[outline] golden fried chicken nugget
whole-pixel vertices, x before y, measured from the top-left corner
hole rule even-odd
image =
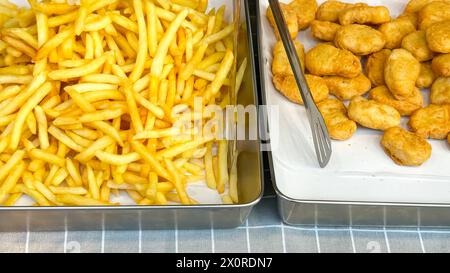
[[[339,48],[348,50],[357,55],[367,55],[371,53],[376,52],[380,50],[384,47],[386,40],[381,32],[370,27],[365,25],[353,24],[349,25],[343,26],[337,30],[335,37],[335,45]]]
[[[281,9],[283,13],[287,26],[290,35],[292,39],[295,39],[299,31],[299,29],[297,17],[296,13],[286,4],[280,3]],[[270,7],[268,7],[266,14],[268,20],[274,29],[275,34],[278,40],[280,40],[280,36],[272,11]]]
[[[352,137],[357,130],[357,126],[355,122],[349,119],[347,115],[347,111],[345,105],[340,101],[333,98],[329,98],[317,104],[318,108],[321,113],[323,117],[329,133],[330,137],[335,140],[346,140]]]
[[[405,12],[397,17],[397,19],[405,19],[410,21],[411,23],[415,28],[416,30],[418,27],[418,14],[416,13]]]
[[[432,2],[441,1],[446,2],[450,2],[449,0],[410,0],[406,6],[404,11],[410,13],[414,13],[418,12],[428,4]]]
[[[446,104],[450,105],[450,77],[438,77],[434,82],[431,88],[431,93],[430,97],[431,103],[440,105],[442,104]]]
[[[450,105],[439,105],[431,104],[426,107],[419,109],[412,114],[408,124],[415,133],[424,138],[442,139],[446,138],[450,131]]]
[[[426,39],[426,35],[424,30],[418,30],[420,31],[415,31],[411,33],[404,37],[401,43],[401,47],[407,50],[420,62],[422,62],[430,60],[434,57],[435,53],[429,48]]]
[[[356,6],[367,6],[367,4],[365,3],[358,3],[354,4],[350,3],[346,3],[334,0],[328,0],[321,4],[318,9],[316,14],[316,18],[317,20],[333,22],[338,22],[339,20],[339,13],[344,10],[351,7]]]
[[[294,13],[295,13],[297,17],[297,21],[299,30],[302,30],[308,27],[309,27],[310,23],[315,19],[316,12],[318,7],[316,0],[293,0],[289,5],[289,6]]]
[[[402,40],[405,36],[415,31],[415,26],[409,19],[405,18],[398,18],[392,21],[382,24],[378,29],[384,36],[386,43],[384,48],[392,49],[401,47]]]
[[[433,71],[431,67],[431,63],[429,62],[424,62],[426,63],[421,63],[421,67],[419,76],[416,82],[416,86],[419,88],[429,88],[433,83],[437,76],[436,75]]]
[[[432,63],[432,68],[435,73],[439,76],[450,77],[450,53],[446,53],[448,54],[442,54],[433,58]]]
[[[450,133],[447,138],[447,141],[450,145]]]
[[[385,71],[384,70],[385,81],[387,86],[394,96],[396,98],[400,100],[410,97],[414,94],[415,85],[420,73],[420,63],[414,57],[410,52],[404,49],[393,49],[386,62]]]
[[[282,42],[278,41],[275,45],[273,49],[273,53],[272,72],[273,75],[294,75],[290,65],[289,60]],[[298,41],[294,41],[294,45],[295,45],[298,56],[303,69],[304,69],[305,56],[304,49],[303,45]]]
[[[317,44],[315,47],[308,51],[305,57],[305,66],[310,73],[318,76],[333,75],[351,78],[359,75],[362,69],[360,59],[347,50],[339,49],[329,44]]]
[[[394,108],[388,105],[380,103],[376,101],[372,100],[368,100],[364,98],[359,96],[360,97],[354,97],[351,101],[348,108],[348,115],[350,119],[365,127],[378,130],[385,130],[392,127],[400,125],[400,121],[401,117],[400,113]]]
[[[275,75],[273,78],[273,82],[276,89],[294,103],[303,104],[303,100],[302,99],[295,79],[293,75],[284,76]],[[314,100],[316,103],[328,98],[329,92],[328,88],[324,80],[320,77],[312,75],[306,74],[305,77],[311,92]]]
[[[387,59],[391,53],[391,49],[384,49],[370,55],[367,60],[366,63],[365,67],[367,74],[367,76],[370,80],[373,85],[376,86],[384,85],[385,84],[384,75],[385,64]]]
[[[383,6],[354,6],[349,8],[345,9],[339,13],[339,21],[341,25],[347,25],[356,23],[359,24],[369,24],[376,25],[385,23],[391,20],[390,16],[389,9]]]
[[[400,127],[392,127],[385,131],[381,141],[381,144],[386,152],[396,164],[404,166],[419,166],[428,160],[431,156],[432,147],[426,140],[415,134],[407,131]]]
[[[450,1],[446,2],[442,1],[433,1],[422,8],[418,13],[418,21],[420,30],[425,30],[432,25],[438,22],[447,21],[445,20],[450,20]]]
[[[326,83],[331,94],[335,95],[337,97],[342,100],[349,100],[355,96],[359,96],[364,94],[369,91],[371,87],[371,83],[369,79],[365,75],[361,73],[361,74],[354,78],[347,78],[336,76],[331,76],[323,77]]]
[[[450,19],[445,21],[439,22],[432,25],[426,29],[426,39],[429,47],[432,51],[442,53],[450,53]]]
[[[397,100],[392,94],[386,86],[379,86],[372,89],[369,94],[369,98],[380,103],[388,105],[394,108],[403,116],[408,116],[418,109],[422,108],[423,104],[423,97],[419,89],[417,87],[414,91],[414,95],[403,100]]]
[[[334,41],[336,33],[341,27],[340,25],[332,22],[326,21],[313,20],[310,25],[312,36],[318,39],[326,41]]]

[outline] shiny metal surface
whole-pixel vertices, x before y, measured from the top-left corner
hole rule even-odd
[[[66,229],[73,230],[124,230],[137,229],[139,224],[142,229],[169,229],[174,228],[185,229],[220,228],[233,228],[241,225],[247,218],[253,206],[258,203],[263,193],[262,162],[258,139],[253,141],[238,141],[237,148],[239,152],[238,163],[238,189],[240,204],[230,205],[165,206],[139,206],[95,207],[0,207],[0,231],[61,231]],[[239,18],[239,30],[236,35],[237,43],[237,55],[238,61],[247,58],[248,64],[241,90],[237,99],[237,103],[242,105],[257,104],[254,64],[254,60],[248,3],[244,0],[232,0],[229,6],[234,8],[235,18]]]
[[[323,168],[328,164],[332,154],[331,141],[324,120],[313,99],[312,94],[308,85],[303,71],[300,62],[294,43],[291,38],[278,0],[268,0],[282,41],[286,52],[301,96],[305,107],[311,130],[313,138],[315,151],[320,167]]]

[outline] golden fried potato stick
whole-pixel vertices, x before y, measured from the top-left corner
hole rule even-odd
[[[25,169],[25,163],[21,162],[13,168],[11,173],[6,179],[0,187],[0,203],[2,203],[6,200],[7,196],[11,191],[14,187],[22,175]]]
[[[9,146],[11,150],[16,150],[19,143],[22,132],[22,128],[28,115],[33,111],[34,107],[38,105],[45,96],[51,91],[52,87],[51,83],[47,82],[40,87],[29,99],[20,109],[18,113],[11,133],[11,137]]]
[[[49,78],[53,79],[54,80],[64,80],[68,79],[81,77],[95,72],[104,64],[107,59],[108,55],[108,53],[107,53],[102,56],[86,64],[75,68],[60,70],[56,70],[52,71],[48,74]]]
[[[179,13],[169,26],[164,35],[161,39],[159,44],[152,64],[151,71],[151,75],[159,78],[162,73],[163,65],[163,61],[167,53],[172,40],[174,39],[179,28],[184,20],[188,14],[188,10],[184,10]]]

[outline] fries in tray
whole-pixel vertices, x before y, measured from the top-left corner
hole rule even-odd
[[[210,126],[220,118],[211,109],[221,112],[223,107],[230,104],[235,87],[239,88],[242,75],[235,81],[236,62],[233,36],[235,25],[225,19],[225,6],[207,11],[208,0],[183,1],[179,0],[133,0],[123,1],[113,0],[45,1],[29,0],[30,8],[18,7],[6,0],[0,0],[0,205],[13,205],[25,194],[38,206],[86,206],[119,205],[113,197],[124,191],[139,205],[198,204],[186,191],[188,184],[201,181],[221,195],[225,203],[238,203],[235,167],[228,165],[228,142],[220,137],[220,128]],[[239,74],[245,69],[245,60]]]

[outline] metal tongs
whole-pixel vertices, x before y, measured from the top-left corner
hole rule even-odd
[[[307,83],[293,42],[287,29],[285,19],[278,0],[268,0],[278,29],[278,30],[289,60],[299,90],[305,106],[311,129],[316,153],[320,167],[324,168],[328,163],[331,157],[332,152],[331,145],[331,141],[323,118],[314,101],[310,90]]]

